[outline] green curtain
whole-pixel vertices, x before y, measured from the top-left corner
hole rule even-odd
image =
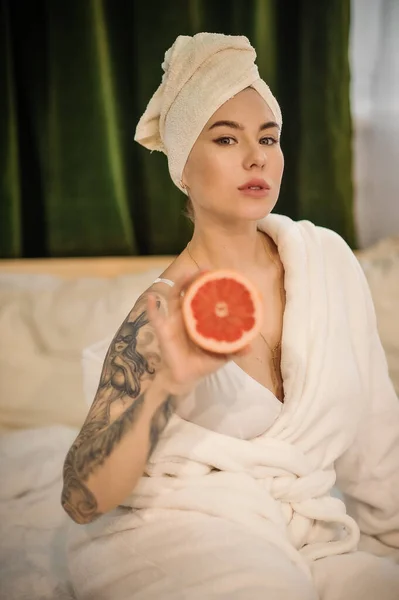
[[[165,52],[179,34],[192,35],[201,30],[247,35],[257,50],[260,74],[270,85],[281,103],[284,121],[282,143],[286,161],[285,174],[277,211],[297,219],[307,219],[335,230],[354,246],[348,49],[350,0],[229,0],[179,0],[154,2],[103,0],[0,0],[0,257],[175,254],[180,251],[189,238],[191,226],[183,214],[185,198],[171,182],[164,154],[148,152],[133,141],[135,125],[161,80],[161,63]]]

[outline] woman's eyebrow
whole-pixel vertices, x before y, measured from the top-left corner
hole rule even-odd
[[[237,122],[228,120],[220,120],[212,124],[208,129],[208,131],[213,129],[217,127],[227,127],[238,130],[244,130],[245,128],[243,125]],[[280,129],[279,125],[273,121],[269,121],[264,123],[259,127],[259,132],[267,129],[274,128]]]
[[[266,130],[267,129],[276,128],[280,131],[280,127],[277,122],[271,121],[265,123],[260,126],[260,131]]]
[[[244,130],[244,126],[234,121],[226,120],[219,120],[221,121],[217,121],[210,126],[208,130],[211,130],[217,127],[229,127],[233,129],[242,130]]]

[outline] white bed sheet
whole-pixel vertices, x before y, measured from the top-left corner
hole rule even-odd
[[[68,577],[65,553],[65,538],[69,520],[59,504],[62,484],[62,466],[66,453],[77,433],[76,429],[60,426],[17,431],[0,435],[0,598],[6,600],[73,600],[74,596]]]

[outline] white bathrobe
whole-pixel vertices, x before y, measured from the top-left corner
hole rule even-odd
[[[399,599],[399,567],[386,560],[379,560],[355,550],[359,548],[399,561],[399,403],[389,378],[385,356],[379,340],[373,306],[365,277],[353,253],[339,235],[305,221],[297,222],[279,215],[269,215],[257,225],[275,240],[285,269],[286,305],[283,328],[281,368],[286,399],[281,414],[265,434],[248,442],[201,428],[174,415],[147,465],[147,477],[142,478],[122,508],[72,535],[69,566],[80,598],[125,598],[290,598],[290,586],[295,588],[295,598],[344,598],[337,588],[339,577],[344,588],[350,591],[348,598],[366,598],[373,585],[377,600]],[[86,576],[91,571],[102,571],[101,586]],[[330,494],[336,482],[339,489],[345,496],[346,504]],[[358,579],[366,572],[371,578],[362,590]],[[347,555],[345,564],[333,557]],[[173,541],[179,531],[183,537]]]

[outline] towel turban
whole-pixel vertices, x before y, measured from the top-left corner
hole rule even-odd
[[[201,131],[214,112],[228,100],[241,91],[250,86],[262,96],[271,110],[277,123],[281,126],[282,120],[280,108],[269,87],[260,77],[255,61],[256,52],[245,36],[230,36],[213,33],[200,33],[193,36],[179,36],[171,47],[166,53],[162,68],[164,72],[161,83],[151,99],[136,128],[135,140],[148,149],[162,151],[167,155],[170,174],[173,181],[182,192],[187,193],[182,184],[182,173],[190,152]]]

